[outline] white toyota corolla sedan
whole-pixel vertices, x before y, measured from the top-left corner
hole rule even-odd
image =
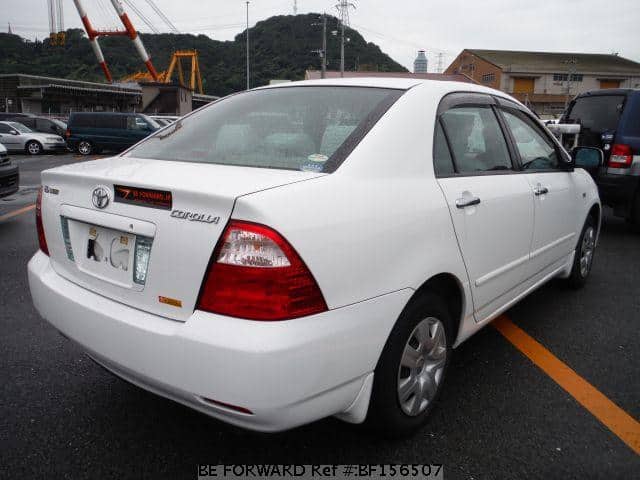
[[[586,170],[603,162],[600,150],[583,148],[568,154],[530,111],[506,94],[480,86],[455,82],[376,78],[302,82],[263,88],[229,96],[182,118],[118,156],[45,170],[36,212],[40,248],[28,265],[31,292],[37,311],[64,335],[79,344],[94,360],[127,381],[234,425],[262,431],[280,431],[332,415],[351,423],[367,423],[387,433],[406,434],[423,425],[440,392],[454,348],[516,302],[552,278],[563,278],[578,287],[590,274],[602,211],[596,187]]]

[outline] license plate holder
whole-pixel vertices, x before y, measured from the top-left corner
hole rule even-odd
[[[133,278],[134,259],[136,242],[136,235],[101,226],[70,220],[69,225],[71,240],[74,250],[75,259],[78,269],[87,274],[122,287],[139,290],[142,286],[134,283]],[[76,244],[80,247],[76,250]]]

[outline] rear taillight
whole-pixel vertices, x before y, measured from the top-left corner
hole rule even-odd
[[[611,153],[608,166],[612,168],[627,168],[631,166],[633,162],[633,154],[631,146],[622,144],[614,144],[611,149]]]
[[[267,226],[241,221],[230,221],[214,251],[211,263],[203,283],[197,305],[198,309],[229,316],[264,321],[286,320],[327,311],[327,305],[317,283],[309,270],[292,246],[277,232]]]
[[[69,138],[71,135],[70,129],[67,128],[64,135],[65,135],[66,138]]]
[[[47,255],[49,255],[49,253],[45,235],[43,226],[42,217],[42,188],[41,186],[38,192],[35,211],[36,217],[36,224],[40,250]]]

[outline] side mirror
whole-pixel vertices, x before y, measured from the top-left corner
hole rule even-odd
[[[588,171],[594,171],[604,164],[604,154],[601,149],[593,147],[576,147],[571,152],[571,156],[574,162],[575,167],[582,168]]]
[[[19,132],[15,130],[11,130],[10,133],[10,134],[15,135],[19,135]]]

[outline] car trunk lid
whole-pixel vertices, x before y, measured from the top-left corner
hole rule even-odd
[[[317,173],[196,163],[163,161],[126,157],[104,159],[65,166],[43,172],[43,221],[53,267],[61,276],[99,294],[130,306],[177,320],[186,320],[193,312],[204,274],[215,246],[231,215],[236,198],[243,195],[321,176]]]

